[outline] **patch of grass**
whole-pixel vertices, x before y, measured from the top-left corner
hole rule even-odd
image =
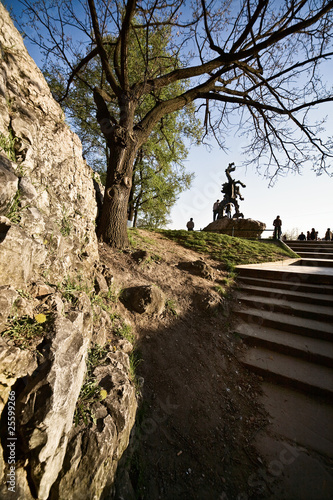
[[[67,213],[64,210],[62,219],[58,225],[60,230],[60,233],[64,236],[68,236],[71,232],[73,228],[73,225],[71,220]]]
[[[171,299],[167,299],[165,303],[165,309],[166,313],[168,313],[174,316],[178,316],[177,310],[176,309],[176,305],[177,305],[175,300]]]
[[[114,334],[120,337],[125,339],[134,345],[135,341],[135,335],[133,334],[131,326],[122,321],[113,331]]]
[[[68,302],[75,304],[77,300],[77,294],[81,292],[85,293],[90,297],[94,292],[94,288],[92,284],[89,285],[80,275],[72,276],[68,275],[62,282],[57,284],[57,288]]]
[[[7,136],[0,132],[0,148],[2,148],[6,154],[9,159],[13,162],[16,162],[15,145],[16,140],[17,140],[13,135],[11,131],[9,131]]]
[[[138,350],[134,350],[130,353],[129,357],[130,365],[129,375],[130,379],[134,385],[137,394],[140,394],[140,390],[141,390],[138,377],[137,374],[137,369],[140,364],[143,360]]]
[[[93,411],[93,405],[105,398],[102,391],[93,374],[94,370],[97,366],[103,365],[103,360],[109,351],[109,344],[103,347],[97,344],[93,348],[89,349],[86,362],[87,368],[87,373],[78,398],[74,415],[74,425],[76,426],[83,422],[87,426],[92,423],[97,423]]]
[[[214,290],[222,297],[226,297],[228,294],[227,289],[219,285],[218,285],[214,287]]]
[[[151,254],[146,260],[142,262],[142,265],[148,265],[152,263],[158,263],[162,261],[162,259],[159,255],[155,254]]]
[[[272,240],[250,240],[243,238],[239,238],[221,234],[199,231],[190,232],[183,230],[158,230],[159,233],[185,247],[207,255],[225,264],[226,270],[233,271],[236,265],[269,262],[298,256],[293,252],[289,251],[286,247]]]
[[[11,318],[8,322],[7,327],[1,334],[3,336],[12,340],[15,346],[21,349],[33,350],[36,344],[36,340],[42,339],[51,323],[52,316],[43,314],[37,314],[32,318],[28,316],[16,317]]]
[[[21,212],[25,209],[29,207],[29,205],[27,205],[23,207],[21,207],[21,198],[20,193],[18,190],[10,203],[8,204],[5,216],[15,224],[19,223],[21,219]]]
[[[127,230],[129,242],[131,247],[136,249],[137,248],[142,248],[142,243],[144,243],[150,245],[155,245],[155,243],[153,239],[148,238],[141,233],[137,228],[130,228]]]

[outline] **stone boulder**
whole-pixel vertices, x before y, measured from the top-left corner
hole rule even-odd
[[[129,363],[128,357],[121,349],[114,352],[109,351],[101,361],[101,366],[94,368],[94,375],[96,382],[105,395],[92,409],[94,416],[94,423],[88,428],[84,426],[73,427],[70,433],[66,457],[60,474],[50,493],[50,500],[66,499],[79,500],[86,498],[96,499],[103,498],[113,498],[110,494],[113,488],[115,470],[121,456],[128,445],[130,432],[134,423],[137,406],[135,394],[135,387],[128,379]]]
[[[262,222],[251,219],[231,219],[227,217],[223,217],[211,223],[206,227],[205,226],[204,231],[225,234],[232,236],[244,238],[259,238],[267,225]]]
[[[165,306],[166,298],[163,292],[157,286],[151,285],[145,285],[143,286],[139,286],[126,288],[123,292],[121,298],[122,302],[131,310],[135,311],[139,313],[153,314],[160,315],[164,310]]]
[[[49,339],[49,345],[43,349],[44,361],[35,376],[31,377],[26,387],[20,395],[17,404],[17,412],[18,430],[24,454],[29,460],[30,476],[34,484],[38,499],[45,500],[49,497],[50,488],[57,478],[62,468],[67,446],[69,433],[72,427],[74,413],[76,404],[86,371],[86,356],[92,333],[92,321],[89,328],[84,327],[84,312],[79,312],[73,322],[69,319],[58,315],[55,321],[53,338]]]

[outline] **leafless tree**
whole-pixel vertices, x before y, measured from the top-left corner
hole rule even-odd
[[[29,14],[34,27],[40,26],[37,42],[49,57],[61,58],[68,67],[67,89],[76,77],[84,80],[86,64],[93,58],[99,57],[104,69],[100,87],[87,90],[93,92],[98,121],[111,153],[109,161],[103,210],[98,229],[98,238],[120,249],[127,244],[126,218],[133,164],[137,152],[147,139],[154,127],[166,114],[174,112],[195,101],[204,111],[206,134],[213,134],[221,148],[225,147],[231,127],[238,126],[246,144],[246,161],[265,167],[270,178],[289,170],[300,171],[305,162],[310,162],[317,173],[328,171],[332,155],[332,142],[321,138],[322,123],[313,123],[311,110],[315,107],[325,110],[325,103],[333,101],[332,89],[326,87],[321,75],[322,63],[330,62],[333,53],[332,36],[333,0],[246,0],[242,2],[230,0],[116,0],[92,0],[47,2],[22,0],[25,14]],[[169,44],[170,62],[166,63],[165,56],[152,50],[149,41],[155,30],[166,30],[170,37]],[[131,69],[135,63],[131,49],[132,40],[137,40],[144,65],[142,73],[134,78]],[[136,119],[136,108],[148,97],[151,104],[142,118]],[[187,81],[187,86],[180,85],[177,92],[167,98],[162,90]],[[85,52],[78,46],[85,43]]]

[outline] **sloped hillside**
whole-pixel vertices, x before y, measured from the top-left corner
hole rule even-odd
[[[134,230],[130,235],[132,248],[124,252],[115,251],[104,245],[100,245],[101,260],[113,273],[115,287],[121,295],[130,287],[157,286],[163,294],[166,306],[160,315],[135,312],[133,307],[125,308],[120,298],[117,309],[134,328],[136,339],[136,369],[140,398],[134,431],[118,477],[116,498],[169,499],[184,498],[189,499],[236,498],[238,494],[248,495],[243,498],[260,498],[259,492],[249,485],[249,478],[262,463],[253,446],[253,437],[266,423],[266,414],[257,401],[259,388],[257,379],[244,370],[236,358],[241,346],[231,333],[232,319],[229,312],[232,296],[233,278],[218,261],[181,246],[158,233]]]

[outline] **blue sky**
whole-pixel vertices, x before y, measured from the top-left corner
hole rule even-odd
[[[276,215],[280,215],[283,222],[283,231],[290,231],[297,230],[305,232],[313,227],[319,232],[319,237],[323,237],[327,228],[333,229],[333,179],[324,174],[320,176],[316,176],[309,166],[301,175],[289,173],[286,177],[280,177],[273,187],[268,187],[270,181],[259,175],[254,169],[242,167],[243,158],[241,154],[242,145],[239,138],[230,136],[228,141],[229,147],[228,153],[223,152],[212,142],[212,147],[210,151],[204,146],[193,146],[186,162],[186,166],[188,170],[195,173],[195,179],[191,189],[180,196],[171,214],[172,223],[168,226],[173,229],[183,229],[191,216],[194,220],[196,229],[202,229],[212,221],[212,206],[215,200],[222,198],[221,189],[222,183],[226,181],[225,170],[230,162],[235,162],[237,168],[233,175],[245,184],[247,188],[240,188],[245,200],[240,203],[240,208],[246,218],[251,218],[264,222],[268,228],[272,228],[272,223]],[[318,108],[318,118],[322,117],[324,112],[328,117],[326,128],[329,135],[333,135],[333,103],[325,103],[325,109]],[[38,50],[27,42],[26,44],[30,54],[38,65],[42,62]],[[20,6],[17,0],[4,0],[7,7],[11,5],[15,14],[19,12]],[[325,70],[325,80],[333,82],[333,63]],[[333,165],[331,171],[333,173]]]

